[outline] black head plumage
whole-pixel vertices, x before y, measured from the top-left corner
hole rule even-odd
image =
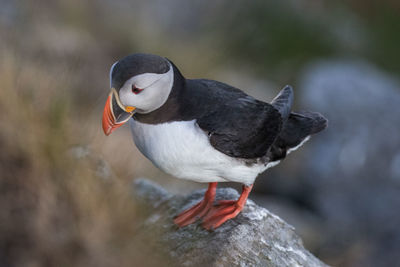
[[[125,82],[132,77],[140,74],[149,73],[153,73],[160,74],[168,72],[170,68],[170,64],[169,64],[167,59],[163,57],[149,54],[137,53],[125,57],[117,62],[113,68],[111,74],[111,86],[118,90],[122,87]]]

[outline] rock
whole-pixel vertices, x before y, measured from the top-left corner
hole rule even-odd
[[[138,225],[136,238],[154,255],[161,254],[173,265],[184,266],[327,266],[315,257],[303,247],[301,239],[294,233],[294,228],[286,223],[281,219],[264,208],[257,206],[253,201],[249,200],[241,214],[236,218],[227,222],[212,232],[205,230],[198,224],[193,224],[183,228],[179,228],[173,224],[173,217],[183,210],[195,204],[203,197],[205,190],[196,191],[187,196],[175,196],[170,194],[158,185],[144,179],[138,179],[134,185],[134,194],[141,210],[143,210],[142,216]],[[229,188],[217,189],[217,199],[236,199],[239,195],[236,190]]]
[[[325,144],[317,152],[321,164],[313,164],[312,168],[324,179],[331,183],[330,174],[334,173],[340,175],[339,179],[354,181],[363,176],[373,180],[392,180],[400,185],[400,135],[394,133],[400,132],[400,90],[400,84],[395,79],[366,63],[360,62],[328,61],[313,64],[306,69],[301,83],[304,104],[325,114],[330,120],[330,129],[326,132],[324,140],[319,140]]]

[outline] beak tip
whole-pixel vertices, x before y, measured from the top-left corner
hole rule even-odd
[[[113,129],[113,127],[108,126],[110,125],[105,125],[104,120],[103,122],[103,126],[102,124],[103,131],[106,136],[109,136],[111,133]]]

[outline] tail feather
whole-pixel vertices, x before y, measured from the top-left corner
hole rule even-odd
[[[307,141],[310,135],[315,134],[321,131],[327,127],[327,121],[321,114],[314,112],[291,112],[287,120],[284,124],[281,132],[278,136],[273,144],[270,149],[269,154],[270,161],[274,161],[279,160],[285,157],[287,153],[294,150],[306,141]]]

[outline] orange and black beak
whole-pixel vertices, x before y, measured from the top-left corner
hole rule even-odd
[[[107,100],[104,108],[102,121],[102,125],[104,132],[107,136],[115,129],[121,126],[126,122],[132,117],[134,113],[135,107],[121,105],[123,104],[120,101],[117,93],[115,89],[113,88],[110,93]]]

